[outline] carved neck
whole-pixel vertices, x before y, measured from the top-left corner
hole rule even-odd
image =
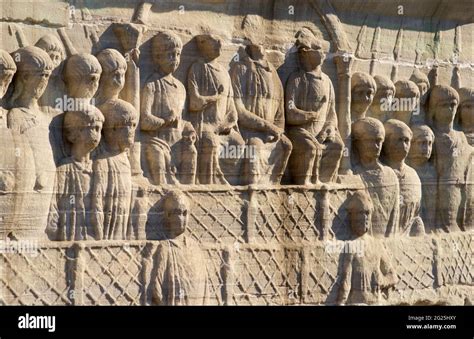
[[[71,153],[74,160],[80,163],[85,164],[89,162],[90,162],[90,150],[86,150],[81,144],[77,143],[72,145]]]
[[[421,157],[413,157],[415,158],[410,158],[409,161],[410,166],[414,167],[415,168],[421,168],[428,163],[428,159]]]
[[[19,107],[23,107],[32,110],[39,110],[39,107],[37,99],[32,97],[28,95],[23,95],[16,99],[15,104],[15,105]]]
[[[448,124],[441,124],[436,122],[436,119],[434,122],[434,126],[437,132],[442,133],[448,133],[452,131],[453,129],[453,122],[452,122]]]
[[[100,102],[104,102],[111,99],[118,99],[118,96],[120,92],[120,90],[118,91],[115,89],[105,88],[104,90],[104,88],[100,90],[97,96],[97,101]]]
[[[360,160],[360,164],[363,168],[367,170],[380,169],[380,163],[378,159],[379,158],[365,158],[361,157]]]
[[[405,164],[404,159],[402,160],[395,159],[391,159],[387,158],[386,161],[387,165],[389,165],[392,169],[400,171],[404,168]]]

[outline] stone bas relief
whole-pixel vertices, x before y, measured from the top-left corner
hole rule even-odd
[[[78,8],[64,2],[44,2],[52,13],[50,18],[2,18],[0,56],[0,230],[2,246],[14,246],[14,251],[1,251],[0,302],[4,304],[93,305],[273,305],[321,304],[332,305],[472,304],[473,287],[474,159],[472,40],[473,23],[454,7],[433,16],[450,34],[421,29],[424,16],[411,1],[402,5],[414,13],[402,20],[393,4],[393,11],[359,5],[357,14],[347,1],[309,1],[295,7],[290,27],[281,1],[270,2],[278,11],[267,14],[262,5],[245,14],[217,3],[196,2],[192,10],[180,13],[168,3],[127,2],[120,11],[112,3]],[[3,10],[15,8],[14,2],[4,0]],[[31,254],[19,245],[32,243]],[[393,20],[400,19],[400,29],[394,29]]]

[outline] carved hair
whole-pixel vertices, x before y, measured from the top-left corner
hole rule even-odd
[[[156,50],[162,52],[175,48],[182,49],[183,45],[181,40],[175,33],[162,31],[156,34],[152,39],[152,50]]]
[[[413,133],[409,127],[408,125],[407,125],[403,122],[397,119],[390,119],[384,123],[385,134],[387,140],[391,136],[395,134],[400,134],[400,133],[405,131],[409,133],[411,139],[413,137]]]
[[[100,74],[102,72],[102,68],[99,62],[95,56],[85,53],[80,54],[76,54],[69,57],[66,61],[63,73],[63,77],[66,84],[82,78],[87,75],[98,73]]]
[[[87,104],[81,110],[73,111],[67,111],[64,116],[63,126],[64,126],[66,137],[68,141],[74,144],[76,139],[75,134],[77,127],[84,126],[95,122],[99,122],[104,123],[104,117],[100,110],[93,105]]]
[[[357,190],[349,197],[347,202],[347,206],[346,208],[348,212],[360,212],[364,207],[372,211],[374,210],[373,202],[372,201],[370,197],[370,196],[366,190]]]
[[[104,73],[109,73],[114,71],[118,69],[127,69],[127,63],[123,55],[118,51],[114,49],[109,48],[103,50],[99,53],[98,53],[96,57],[99,62]]]
[[[413,135],[413,140],[415,140],[422,136],[425,137],[430,137],[433,141],[435,137],[433,132],[429,126],[427,125],[416,125],[411,128]]]
[[[420,97],[420,92],[418,87],[413,81],[407,80],[400,80],[395,83],[396,92],[396,97],[401,98],[406,98],[416,96],[416,97]]]
[[[135,108],[129,103],[123,100],[119,99],[115,99],[109,100],[107,102],[100,106],[100,109],[105,118],[104,129],[106,129],[125,126],[129,123],[138,121],[138,114]]]
[[[432,125],[434,120],[434,114],[436,105],[438,104],[440,100],[450,100],[455,99],[459,103],[460,99],[458,94],[455,89],[449,86],[441,85],[434,86],[429,95],[428,104],[429,102],[429,109],[428,113],[427,120],[428,125]]]
[[[359,86],[364,85],[374,89],[374,93],[377,89],[377,86],[375,81],[373,77],[370,75],[366,73],[360,72],[354,72],[356,73],[352,74],[351,81],[351,92],[355,87]]]
[[[0,49],[0,72],[2,72],[6,70],[9,70],[16,71],[17,69],[16,65],[13,59],[10,55],[9,53],[4,50]]]
[[[172,190],[167,193],[163,198],[163,210],[167,210],[171,208],[179,208],[183,210],[189,210],[190,206],[190,204],[189,199],[185,196],[183,192],[179,190]]]
[[[324,48],[323,47],[323,42],[315,36],[313,32],[308,28],[304,27],[295,34],[296,42],[295,40],[295,45],[298,49],[301,48],[308,48],[316,50]]]
[[[371,134],[374,135],[380,135],[383,139],[385,136],[385,132],[383,124],[377,119],[369,117],[365,117],[358,120],[352,124],[352,136],[353,140],[359,140],[364,139],[364,137]]]
[[[469,88],[463,87],[458,90],[459,98],[459,103],[458,110],[455,121],[457,126],[458,125],[462,127],[462,118],[460,112],[461,114],[461,107],[464,103],[469,102],[473,102],[474,104],[474,88]]]
[[[430,84],[428,77],[418,69],[415,69],[412,74],[409,80],[415,83],[416,84],[421,83],[425,83],[429,88]]]
[[[36,42],[35,46],[47,52],[53,51],[61,53],[61,57],[64,57],[65,53],[64,48],[60,40],[55,35],[51,34],[47,34],[43,36]]]
[[[375,75],[373,78],[376,84],[377,91],[378,90],[387,89],[392,90],[392,91],[395,95],[396,89],[394,83],[387,77],[379,75]]]

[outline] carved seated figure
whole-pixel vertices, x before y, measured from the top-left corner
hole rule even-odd
[[[91,104],[78,111],[66,111],[64,119],[64,131],[66,139],[71,145],[71,156],[63,159],[57,169],[54,194],[51,204],[49,218],[46,232],[50,240],[63,241],[97,239],[96,231],[91,224],[91,198],[90,194],[92,183],[92,162],[90,153],[99,145],[104,118],[101,112]]]
[[[42,95],[47,85],[52,69],[52,63],[50,57],[44,51],[37,47],[30,46],[16,50],[12,55],[16,62],[17,70],[14,83],[14,89],[11,100],[12,108],[8,113],[7,122],[9,127],[17,137],[17,152],[22,161],[29,161],[28,167],[24,167],[25,171],[16,174],[16,179],[24,184],[24,191],[19,194],[15,203],[17,210],[14,217],[17,237],[42,237],[47,220],[49,207],[51,200],[56,168],[53,152],[57,145],[50,133],[51,116],[46,108],[39,106],[38,100]]]
[[[390,256],[385,249],[384,244],[370,236],[371,218],[374,208],[373,204],[367,192],[363,191],[358,191],[349,198],[348,206],[349,220],[353,236],[353,246],[348,248],[357,248],[361,250],[342,254],[344,257],[342,262],[341,275],[341,282],[337,297],[337,304],[367,305],[378,304],[382,303],[381,292],[390,288],[396,285],[398,281],[397,275],[392,266]]]
[[[421,210],[420,214],[424,223],[426,232],[431,233],[435,228],[436,203],[437,189],[437,177],[436,170],[432,161],[432,150],[434,142],[434,134],[430,128],[426,125],[414,125],[412,129],[413,136],[407,160],[407,162],[411,167],[415,169],[421,181],[422,189]]]
[[[400,120],[409,126],[413,125],[412,116],[420,116],[420,93],[418,88],[416,84],[409,80],[400,80],[395,83],[395,98],[391,107],[391,118]]]
[[[240,61],[234,64],[231,70],[231,77],[240,130],[249,147],[255,147],[255,159],[247,159],[246,165],[249,184],[279,184],[287,164],[292,148],[290,140],[283,134],[285,126],[284,99],[284,92],[279,76],[272,64],[266,59],[264,46],[250,42],[246,47],[247,55]]]
[[[405,163],[406,158],[410,149],[411,140],[413,136],[412,132],[406,124],[396,119],[389,119],[384,125],[386,135],[382,151],[385,163],[393,169],[399,180],[400,192],[400,210],[399,229],[401,235],[417,236],[425,234],[423,221],[419,215],[421,206],[422,192],[421,182],[416,171]]]
[[[415,69],[412,74],[409,80],[415,83],[419,89],[420,97],[420,114],[414,115],[412,117],[411,124],[424,124],[426,121],[426,108],[427,100],[430,88],[430,83],[428,77],[418,69]]]
[[[372,117],[377,119],[384,123],[388,119],[391,114],[390,112],[391,106],[395,93],[395,86],[392,81],[388,78],[384,76],[376,75],[374,78],[376,85],[377,89],[372,103],[367,114],[368,117]]]
[[[189,112],[191,121],[197,133],[198,166],[197,175],[200,184],[230,184],[235,185],[241,183],[243,158],[239,152],[229,152],[230,156],[220,156],[221,149],[241,150],[245,148],[245,142],[238,131],[237,119],[238,117],[234,102],[234,96],[229,74],[225,68],[217,62],[217,58],[221,55],[222,43],[219,37],[205,34],[196,36],[196,42],[201,58],[191,65],[188,75]]]
[[[377,90],[377,86],[375,81],[373,77],[367,73],[359,72],[355,72],[351,78],[351,118],[352,122],[356,121],[366,116],[368,110],[372,103]]]
[[[400,190],[397,176],[391,168],[382,164],[379,159],[381,152],[385,134],[384,128],[381,122],[373,118],[362,118],[352,124],[353,166],[354,174],[359,174],[366,187],[374,204],[374,212],[372,218],[372,223],[371,234],[375,237],[392,237],[398,233],[399,217],[400,208],[399,203]]]
[[[335,102],[334,89],[330,78],[322,72],[321,66],[326,54],[322,51],[322,43],[309,32],[299,31],[296,42],[301,68],[289,77],[286,87],[285,101],[286,111],[286,120],[289,138],[292,142],[293,148],[289,161],[289,168],[295,184],[300,185],[306,185],[318,183],[335,181],[343,150],[344,145],[337,129],[337,118],[335,108]]]
[[[467,196],[469,189],[469,182],[473,180],[468,177],[472,171],[473,146],[470,146],[464,133],[453,128],[453,123],[459,102],[459,95],[454,89],[448,86],[437,85],[432,90],[429,101],[429,109],[428,120],[433,127],[435,135],[435,140],[434,144],[435,152],[435,164],[438,176],[437,213],[437,230],[441,231],[450,232],[457,231],[471,225],[464,224],[467,210],[468,212],[471,198]]]
[[[156,305],[204,305],[208,296],[208,289],[207,270],[202,251],[197,243],[185,234],[189,219],[189,201],[182,192],[172,191],[163,196],[164,221],[161,226],[162,240],[158,246],[155,256],[155,266],[152,272],[152,281],[151,285],[152,303]]]
[[[197,151],[194,145],[195,138],[190,135],[192,127],[189,123],[183,120],[183,114],[186,97],[186,92],[182,83],[174,77],[173,72],[179,67],[182,43],[178,36],[169,32],[160,32],[152,38],[152,53],[153,61],[156,66],[155,72],[147,79],[142,93],[141,112],[141,129],[146,139],[145,144],[145,151],[151,182],[156,185],[181,183],[186,184],[195,184],[195,174],[188,171],[195,171],[197,166]],[[183,135],[185,139],[181,142]]]
[[[132,197],[132,178],[130,162],[128,156],[128,151],[134,141],[134,135],[138,120],[138,113],[132,105],[120,99],[108,101],[100,107],[105,119],[103,127],[103,135],[100,152],[93,164],[94,183],[92,191],[92,225],[97,231],[97,239],[112,239],[116,240],[127,239],[137,232],[131,229],[130,216]]]

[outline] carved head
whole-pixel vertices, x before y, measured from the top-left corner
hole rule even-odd
[[[104,116],[105,120],[103,130],[104,141],[109,148],[121,152],[128,150],[133,144],[135,136],[135,131],[138,121],[138,114],[135,108],[129,103],[120,99],[109,100],[99,107]]]
[[[412,74],[409,80],[415,83],[417,86],[419,90],[420,94],[420,100],[421,104],[425,104],[425,103],[430,85],[428,77],[418,69],[415,69]]]
[[[385,140],[383,146],[383,152],[385,157],[390,160],[396,162],[400,162],[404,161],[408,154],[410,149],[411,142],[413,135],[411,130],[404,122],[394,119],[390,119],[384,123],[385,133]]]
[[[474,131],[474,88],[462,88],[458,90],[460,99],[458,110],[458,122],[461,127],[463,131]]]
[[[414,125],[412,129],[413,136],[409,153],[408,157],[411,162],[425,162],[429,160],[432,154],[432,149],[435,137],[433,131],[426,125]]]
[[[13,59],[10,54],[5,51],[0,49],[0,98],[3,98],[12,80],[17,68]]]
[[[303,69],[307,71],[311,71],[315,69],[323,63],[325,58],[325,54],[323,50],[323,44],[321,40],[315,37],[313,33],[308,29],[302,29],[295,34],[296,40],[295,45],[298,50],[298,54],[300,63]]]
[[[65,53],[63,45],[59,39],[55,35],[51,34],[47,34],[42,37],[36,42],[35,46],[40,48],[46,52],[50,57],[53,63],[54,68],[58,67],[60,63],[64,60]]]
[[[21,48],[12,53],[13,58],[16,63],[17,71],[15,78],[15,90],[13,94],[12,100],[14,103],[17,98],[26,96],[37,100],[42,96],[47,86],[53,67],[52,61],[46,52],[39,48],[32,46]]]
[[[376,82],[372,76],[366,73],[360,72],[355,72],[351,78],[351,114],[355,117],[359,118],[364,116],[370,105],[372,104],[377,88]]]
[[[221,53],[222,47],[222,40],[218,36],[214,35],[206,34],[202,34],[195,37],[198,49],[200,53],[207,61],[211,61],[219,57]]]
[[[455,89],[449,86],[437,85],[432,90],[430,94],[429,101],[429,105],[428,124],[434,123],[438,127],[446,126],[450,126],[453,122],[459,102],[459,96]]]
[[[418,109],[419,109],[420,96],[420,92],[417,85],[413,82],[409,80],[400,80],[395,83],[395,97],[398,103],[398,108],[395,104],[393,115],[395,118],[399,114],[410,113]]]
[[[158,32],[152,39],[152,57],[153,61],[160,69],[163,73],[168,74],[175,72],[178,67],[180,63],[180,59],[182,50],[182,43],[179,37],[175,34],[171,32]]]
[[[347,207],[349,218],[350,225],[352,232],[355,236],[359,237],[363,235],[369,231],[371,227],[371,220],[374,208],[372,201],[367,191],[363,190],[357,190],[353,195],[349,197]]]
[[[385,132],[383,124],[378,119],[367,117],[365,117],[358,120],[352,124],[352,136],[355,154],[360,159],[355,159],[367,162],[371,162],[378,159],[380,156],[385,136]]]
[[[125,59],[120,52],[114,49],[104,49],[97,55],[97,59],[99,62],[102,69],[102,72],[100,76],[99,87],[100,89],[104,88],[104,91],[111,92],[116,95],[122,90],[125,84],[125,75],[127,68],[127,63]]]
[[[248,43],[246,46],[245,50],[251,59],[256,60],[261,60],[265,58],[265,49],[263,45],[259,43],[249,40],[248,39]]]
[[[180,191],[169,191],[164,197],[163,205],[164,213],[164,223],[163,228],[165,235],[168,239],[172,239],[184,233],[188,224],[190,205],[188,198]]]
[[[73,55],[67,59],[63,72],[63,76],[66,86],[68,94],[71,98],[80,98],[91,99],[96,92],[99,84],[99,80],[102,72],[102,68],[96,57],[90,54],[84,53]]]
[[[183,125],[182,135],[182,139],[185,144],[194,144],[197,138],[197,135],[195,130],[191,123],[190,123],[186,121]]]
[[[376,84],[376,92],[374,96],[373,101],[371,105],[371,110],[379,115],[390,110],[390,106],[393,100],[395,93],[395,86],[392,81],[388,78],[384,76],[377,75],[373,77]]]
[[[65,114],[63,123],[65,134],[67,141],[74,145],[78,144],[78,145],[83,146],[86,150],[91,151],[98,146],[101,136],[101,132],[104,121],[104,116],[95,106],[89,105],[85,105],[81,110],[73,111],[67,111]]]

